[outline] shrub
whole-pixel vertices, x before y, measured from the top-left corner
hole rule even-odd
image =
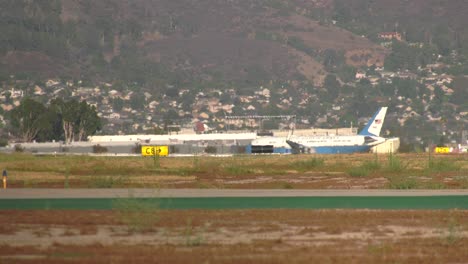
[[[204,239],[201,232],[198,232],[198,234],[196,234],[194,226],[192,225],[192,221],[190,217],[187,221],[186,227],[185,227],[184,231],[185,241],[185,245],[188,246],[192,247],[195,246],[199,246],[203,244]]]
[[[447,231],[445,233],[444,242],[448,245],[452,245],[456,243],[462,239],[462,228],[458,222],[455,219],[451,218],[449,222],[447,227]]]
[[[361,166],[361,167],[368,169],[372,171],[377,171],[381,169],[381,164],[377,161],[368,161],[364,162]]]
[[[90,188],[107,188],[120,187],[125,185],[125,179],[121,176],[116,177],[114,176],[95,176],[93,177],[92,177],[88,184]]]
[[[132,153],[139,154],[141,154],[142,147],[141,144],[136,144],[132,149]]]
[[[392,189],[402,189],[406,190],[409,189],[413,189],[417,188],[418,185],[416,180],[412,178],[405,177],[399,176],[392,176],[394,177],[390,177],[386,178],[389,180],[389,188]]]
[[[107,147],[102,146],[99,144],[95,145],[93,145],[93,153],[107,153],[108,151]]]
[[[439,159],[441,160],[430,160],[428,164],[428,168],[430,171],[439,172],[458,171],[460,168],[460,166],[455,163],[444,159]]]
[[[358,167],[354,167],[348,170],[348,174],[352,177],[365,177],[369,175],[371,173],[377,171],[381,168],[381,165],[376,161],[367,161]]]
[[[250,168],[244,165],[240,164],[231,164],[227,166],[226,165],[225,170],[226,172],[231,175],[248,175],[253,173],[254,171]]]
[[[1,140],[0,138],[0,147],[4,147],[8,145],[8,140],[6,138],[2,138]]]
[[[24,152],[25,149],[23,148],[21,144],[15,144],[14,149],[15,152]]]
[[[130,232],[139,232],[150,231],[159,220],[159,204],[157,200],[153,199],[148,199],[136,198],[132,196],[126,198],[119,198],[113,202],[113,208],[117,213],[118,218],[127,226]]]
[[[292,164],[293,168],[294,168],[299,171],[306,171],[315,169],[324,165],[324,161],[323,159],[314,157],[314,158],[303,161],[299,161],[295,162]]]
[[[407,165],[405,167],[402,163],[399,158],[395,155],[391,153],[388,156],[388,163],[386,169],[389,172],[403,172]]]
[[[217,148],[214,146],[208,146],[205,148],[205,152],[208,153],[213,154],[217,153]]]
[[[170,147],[169,145],[169,153],[172,153],[170,154],[175,153],[179,153],[179,148],[175,146],[171,145]]]
[[[362,166],[358,166],[360,167],[354,167],[350,169],[347,171],[350,176],[353,177],[365,177],[369,175],[371,171],[368,169]]]

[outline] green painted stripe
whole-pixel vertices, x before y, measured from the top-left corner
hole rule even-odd
[[[450,209],[454,208],[463,209],[468,209],[468,196],[415,196],[397,197],[379,196],[377,197],[233,197],[211,198],[141,198],[87,199],[0,199],[0,209],[4,210],[9,209],[25,210],[34,209],[76,209],[80,210],[93,209],[107,210],[115,208],[118,201],[124,199],[129,199],[133,202],[152,204],[164,209],[260,209],[287,208],[310,209],[333,209],[340,208],[361,209],[365,208],[372,209]]]

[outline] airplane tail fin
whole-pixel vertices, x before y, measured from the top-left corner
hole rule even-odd
[[[290,129],[287,136],[287,140],[291,140],[290,139],[292,136],[294,132],[295,127],[295,123],[290,123],[289,127]]]
[[[388,107],[381,107],[374,115],[369,121],[362,131],[358,134],[360,135],[369,136],[380,136],[381,129],[384,121],[387,110]]]

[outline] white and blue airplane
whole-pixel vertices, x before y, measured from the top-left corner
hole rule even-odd
[[[379,144],[383,143],[387,140],[379,135],[381,130],[387,110],[387,107],[381,107],[370,120],[362,131],[358,135],[344,136],[335,135],[333,136],[295,136],[292,129],[287,137],[261,137],[252,141],[251,148],[252,153],[306,153],[329,154],[345,153],[364,152],[368,152],[370,148]]]
[[[370,148],[385,142],[386,138],[380,137],[381,128],[382,128],[387,110],[387,107],[381,107],[369,121],[363,129],[358,135],[346,136],[293,136],[290,134],[286,140],[287,144],[292,147],[292,153],[306,153],[329,154],[364,152],[368,152]]]

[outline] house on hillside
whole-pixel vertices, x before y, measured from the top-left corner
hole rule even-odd
[[[115,99],[113,98],[122,97],[122,94],[116,90],[112,90],[108,92],[109,97]]]
[[[239,98],[242,104],[243,103],[251,103],[254,98],[252,97],[254,96],[239,96]]]
[[[397,41],[402,41],[402,37],[400,33],[398,32],[381,32],[378,34],[378,38],[384,40],[390,41],[394,39],[399,40]]]
[[[363,79],[367,77],[365,72],[361,71],[357,71],[359,72],[356,72],[355,77],[355,79]]]
[[[251,111],[255,111],[256,110],[255,106],[251,105],[250,105],[245,109]]]
[[[441,85],[440,87],[446,95],[452,95],[454,92],[454,90],[450,88],[445,85]]]
[[[12,88],[9,90],[10,94],[10,98],[14,99],[18,98],[22,98],[24,95],[24,94],[23,90],[16,90],[13,88]]]
[[[210,115],[204,112],[203,112],[199,114],[198,117],[200,119],[206,119],[204,120],[209,119],[210,116],[208,116]]]
[[[56,80],[49,79],[46,83],[45,82],[46,87],[51,87],[56,86],[60,84],[60,82]]]
[[[120,117],[121,117],[119,113],[112,113],[107,117],[110,119],[120,119]]]
[[[256,95],[258,95],[268,98],[270,98],[270,90],[266,88],[264,88],[260,90],[255,92]]]
[[[398,77],[402,79],[417,79],[418,76],[415,74],[411,72],[405,71],[403,72],[399,72],[395,75]]]
[[[34,88],[34,95],[40,95],[38,96],[43,95],[45,94],[45,93],[42,88],[36,85]]]
[[[3,110],[7,112],[12,110],[14,107],[13,105],[9,104],[1,104],[0,106]]]
[[[160,103],[156,101],[151,101],[148,105],[149,109],[156,109],[157,107]]]

